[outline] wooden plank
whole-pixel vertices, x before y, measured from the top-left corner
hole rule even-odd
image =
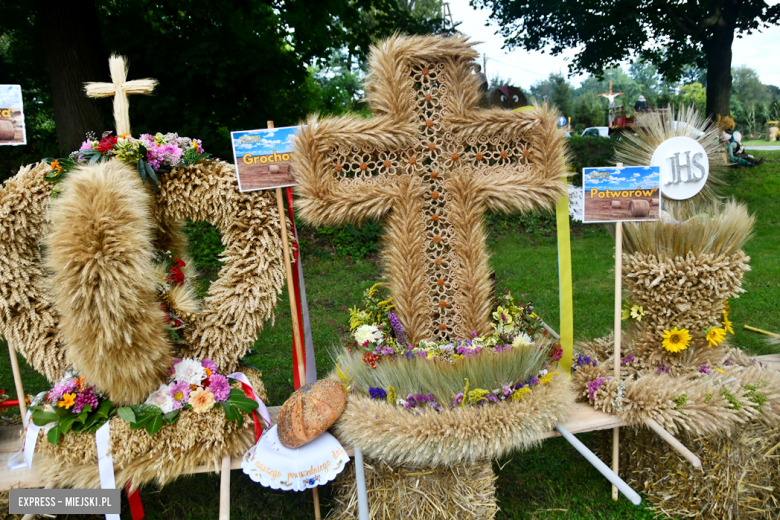
[[[42,488],[46,484],[40,480],[33,470],[28,468],[12,470],[8,467],[8,462],[14,453],[0,453],[0,491],[6,491],[15,488]]]
[[[611,429],[616,427],[625,426],[624,422],[615,416],[596,410],[586,403],[576,403],[573,412],[566,421],[562,423],[565,428],[572,433],[581,433],[600,430]],[[540,439],[544,439],[561,436],[558,432],[554,430],[541,435]]]
[[[769,355],[756,356],[756,359],[760,362],[764,363],[768,365],[772,368],[780,368],[780,354],[773,354]]]
[[[18,425],[13,425],[0,427],[0,453],[17,453],[22,447],[21,437],[22,431],[22,424]]]

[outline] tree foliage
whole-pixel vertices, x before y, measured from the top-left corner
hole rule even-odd
[[[409,10],[409,3],[401,0],[223,0],[62,0],[72,5],[95,1],[99,21],[93,29],[102,36],[106,54],[100,63],[107,63],[109,52],[128,57],[129,79],[151,77],[160,81],[153,96],[131,96],[130,115],[134,134],[161,131],[201,138],[210,151],[223,158],[230,158],[229,130],[264,127],[269,119],[278,126],[295,125],[309,113],[320,111],[335,112],[355,107],[356,87],[344,98],[337,92],[341,86],[356,85],[361,76],[356,70],[367,55],[371,43],[394,32],[419,33],[442,32],[441,0],[427,0]],[[52,154],[54,117],[46,59],[46,51],[39,36],[38,2],[20,0],[5,6],[0,21],[0,83],[20,83],[23,89],[30,141],[42,138],[47,144],[46,153],[31,146],[15,155],[0,149],[0,167],[7,169],[12,162],[29,161]],[[93,100],[103,112],[106,130],[112,128],[111,99]],[[69,46],[68,26],[54,28],[60,32],[59,45]],[[340,73],[346,76],[333,81]]]
[[[708,113],[727,113],[730,88],[731,46],[735,34],[749,33],[780,21],[780,4],[769,5],[762,0],[697,0],[686,2],[667,0],[584,0],[574,1],[552,0],[471,0],[472,5],[488,9],[510,48],[521,47],[531,50],[547,50],[557,55],[569,48],[579,49],[572,63],[573,71],[600,74],[606,69],[631,58],[639,58],[655,65],[663,76],[670,80],[677,80],[683,75],[686,65],[695,64],[708,69]]]

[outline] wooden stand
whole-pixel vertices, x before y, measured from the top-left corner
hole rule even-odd
[[[621,358],[620,354],[621,346],[622,318],[621,314],[622,302],[622,222],[616,222],[615,272],[615,310],[614,333],[615,346],[614,347],[614,376],[619,383],[620,381],[620,374]],[[613,428],[613,440],[612,469],[615,474],[618,474],[619,466],[619,427]],[[618,488],[612,485],[612,499],[618,501]],[[618,166],[623,166],[619,162]]]

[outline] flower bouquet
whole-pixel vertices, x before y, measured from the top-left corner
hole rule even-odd
[[[473,337],[449,343],[423,341],[418,345],[407,344],[405,331],[397,316],[392,311],[392,299],[384,297],[383,285],[377,283],[365,293],[363,308],[350,308],[350,327],[341,328],[346,346],[334,354],[337,376],[349,391],[370,395],[370,399],[381,399],[408,410],[428,408],[438,411],[470,405],[479,406],[521,399],[538,385],[549,383],[556,372],[550,372],[549,365],[560,360],[562,349],[551,338],[530,302],[516,302],[509,291],[496,295],[493,300],[493,334],[479,338],[475,332]]]
[[[92,164],[114,157],[137,168],[138,174],[144,183],[149,179],[156,190],[159,183],[158,174],[169,172],[174,167],[186,167],[211,155],[204,152],[201,140],[179,136],[175,133],[142,134],[138,139],[128,135],[114,136],[110,131],[104,133],[99,140],[90,132],[78,151],[74,151],[67,158],[43,160],[50,164],[52,171],[45,177],[47,181],[56,183],[62,179],[63,175],[80,164]]]
[[[62,437],[71,431],[78,433],[86,432],[94,434],[114,413],[112,402],[104,399],[95,391],[94,387],[88,384],[83,376],[66,375],[44,396],[40,402],[32,402],[32,420],[35,425],[46,428],[48,441],[53,445],[57,445]]]
[[[231,388],[230,378],[217,373],[217,368],[214,362],[208,359],[200,361],[186,358],[174,360],[169,379],[150,395],[143,404],[119,408],[116,413],[131,425],[131,429],[145,428],[149,435],[154,435],[165,424],[174,424],[182,410],[191,410],[195,413],[200,414],[210,412],[217,404],[224,409],[227,421],[237,421],[239,430],[243,425],[243,413],[249,413],[258,408],[258,403],[245,395],[242,390]]]

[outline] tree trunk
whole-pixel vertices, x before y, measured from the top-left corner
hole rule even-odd
[[[708,65],[707,69],[706,106],[706,115],[715,119],[717,115],[726,116],[730,115],[730,100],[732,81],[731,69],[732,57],[732,45],[734,37],[734,28],[730,25],[714,25],[710,39],[704,42],[703,47],[707,57]]]
[[[36,21],[38,34],[41,39],[51,80],[52,96],[56,128],[60,146],[63,150],[70,151],[77,150],[89,130],[99,135],[105,128],[104,118],[95,101],[86,97],[82,84],[91,81],[109,81],[108,58],[99,29],[97,12],[94,0],[38,0]]]

